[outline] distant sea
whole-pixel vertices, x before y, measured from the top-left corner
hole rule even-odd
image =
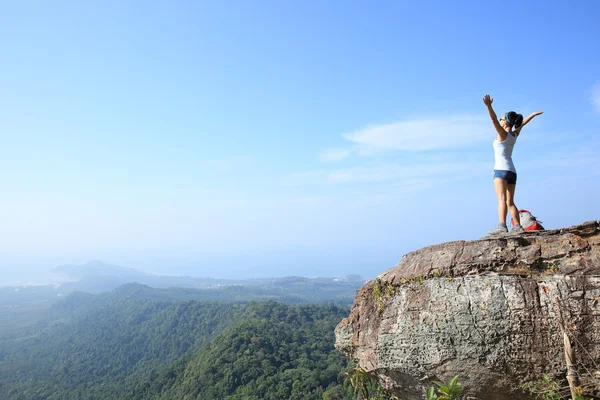
[[[64,278],[52,272],[48,269],[34,268],[2,268],[0,274],[0,287],[7,286],[25,286],[48,285],[53,285],[65,282]]]

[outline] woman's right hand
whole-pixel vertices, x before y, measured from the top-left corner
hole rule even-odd
[[[491,106],[493,102],[493,98],[488,94],[487,94],[483,97],[483,101],[486,106]]]

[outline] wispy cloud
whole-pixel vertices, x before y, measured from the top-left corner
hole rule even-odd
[[[326,162],[335,162],[347,159],[353,153],[364,157],[353,158],[355,165],[343,168],[325,168],[293,174],[287,177],[285,185],[329,185],[374,184],[383,183],[402,186],[403,190],[421,190],[442,181],[468,179],[490,170],[491,161],[485,161],[477,152],[473,153],[474,159],[465,156],[465,149],[480,146],[482,142],[491,141],[494,135],[490,120],[483,113],[478,115],[474,114],[463,114],[441,115],[408,119],[386,124],[369,125],[362,129],[342,135],[347,142],[347,147],[342,146],[325,150],[319,154],[319,160]],[[395,152],[402,152],[402,157],[391,160],[390,156]],[[463,150],[458,154],[457,149]]]
[[[342,135],[356,146],[359,153],[368,154],[381,150],[424,151],[470,147],[477,143],[490,138],[490,133],[492,128],[488,119],[481,115],[462,114],[458,115],[442,116],[414,119],[386,124],[368,126],[358,131]]]
[[[449,160],[445,162],[437,162],[433,161],[429,163],[425,162],[419,163],[388,163],[379,161],[353,167],[324,170],[318,170],[294,174],[288,177],[287,184],[292,185],[321,184],[329,184],[333,185],[348,184],[380,183],[391,182],[413,186],[417,183],[419,187],[424,187],[426,182],[441,179],[463,179],[477,175],[482,171],[489,171],[489,162],[473,162],[465,161],[459,162]]]
[[[458,154],[455,150],[476,147],[486,140],[491,141],[494,135],[490,120],[483,113],[479,115],[469,114],[439,115],[430,117],[414,118],[386,124],[370,125],[362,129],[342,135],[348,146],[326,149],[319,154],[319,160],[326,162],[336,162],[347,159],[350,155],[357,154],[364,157],[354,158],[355,165],[343,168],[325,168],[293,174],[287,177],[285,185],[319,185],[368,184],[387,183],[401,186],[408,190],[418,190],[444,180],[458,180],[472,177],[490,169],[490,162],[481,161],[482,157],[475,153],[475,160],[469,159],[464,152]],[[402,152],[402,157],[392,160],[388,157],[395,152]]]
[[[569,175],[582,179],[583,178],[593,176],[598,176],[600,169],[600,160],[597,155],[600,150],[600,140],[596,138],[581,139],[577,142],[573,142],[570,135],[567,140],[563,140],[559,146],[553,146],[552,148],[537,149],[537,153],[531,152],[531,157],[526,157],[517,165],[524,170],[543,170],[556,176],[557,171],[562,174]]]
[[[328,149],[324,151],[319,154],[319,160],[327,162],[337,162],[342,160],[348,157],[351,153],[350,149],[336,148],[334,149]]]
[[[598,83],[592,87],[591,94],[591,99],[594,106],[597,112],[600,112],[600,83]]]

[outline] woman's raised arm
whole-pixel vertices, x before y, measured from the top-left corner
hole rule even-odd
[[[535,116],[543,114],[543,111],[538,111],[533,113],[523,120],[523,122],[521,126],[515,130],[516,135],[517,134],[520,133],[521,129],[535,117]]]
[[[493,99],[489,94],[487,94],[483,97],[483,101],[487,108],[491,119],[496,130],[499,135],[500,135],[502,140],[505,140],[507,136],[507,133],[501,125],[499,124],[497,116],[495,112],[492,107]]]

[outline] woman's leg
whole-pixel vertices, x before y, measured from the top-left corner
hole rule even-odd
[[[520,225],[520,217],[518,209],[514,203],[514,195],[516,188],[516,184],[507,184],[506,197],[506,205],[512,217],[516,224]]]
[[[494,186],[498,202],[498,214],[499,220],[501,224],[506,224],[507,206],[507,194],[508,190],[507,186],[507,181],[503,179],[499,178],[494,178]],[[514,187],[513,192],[514,194]]]

